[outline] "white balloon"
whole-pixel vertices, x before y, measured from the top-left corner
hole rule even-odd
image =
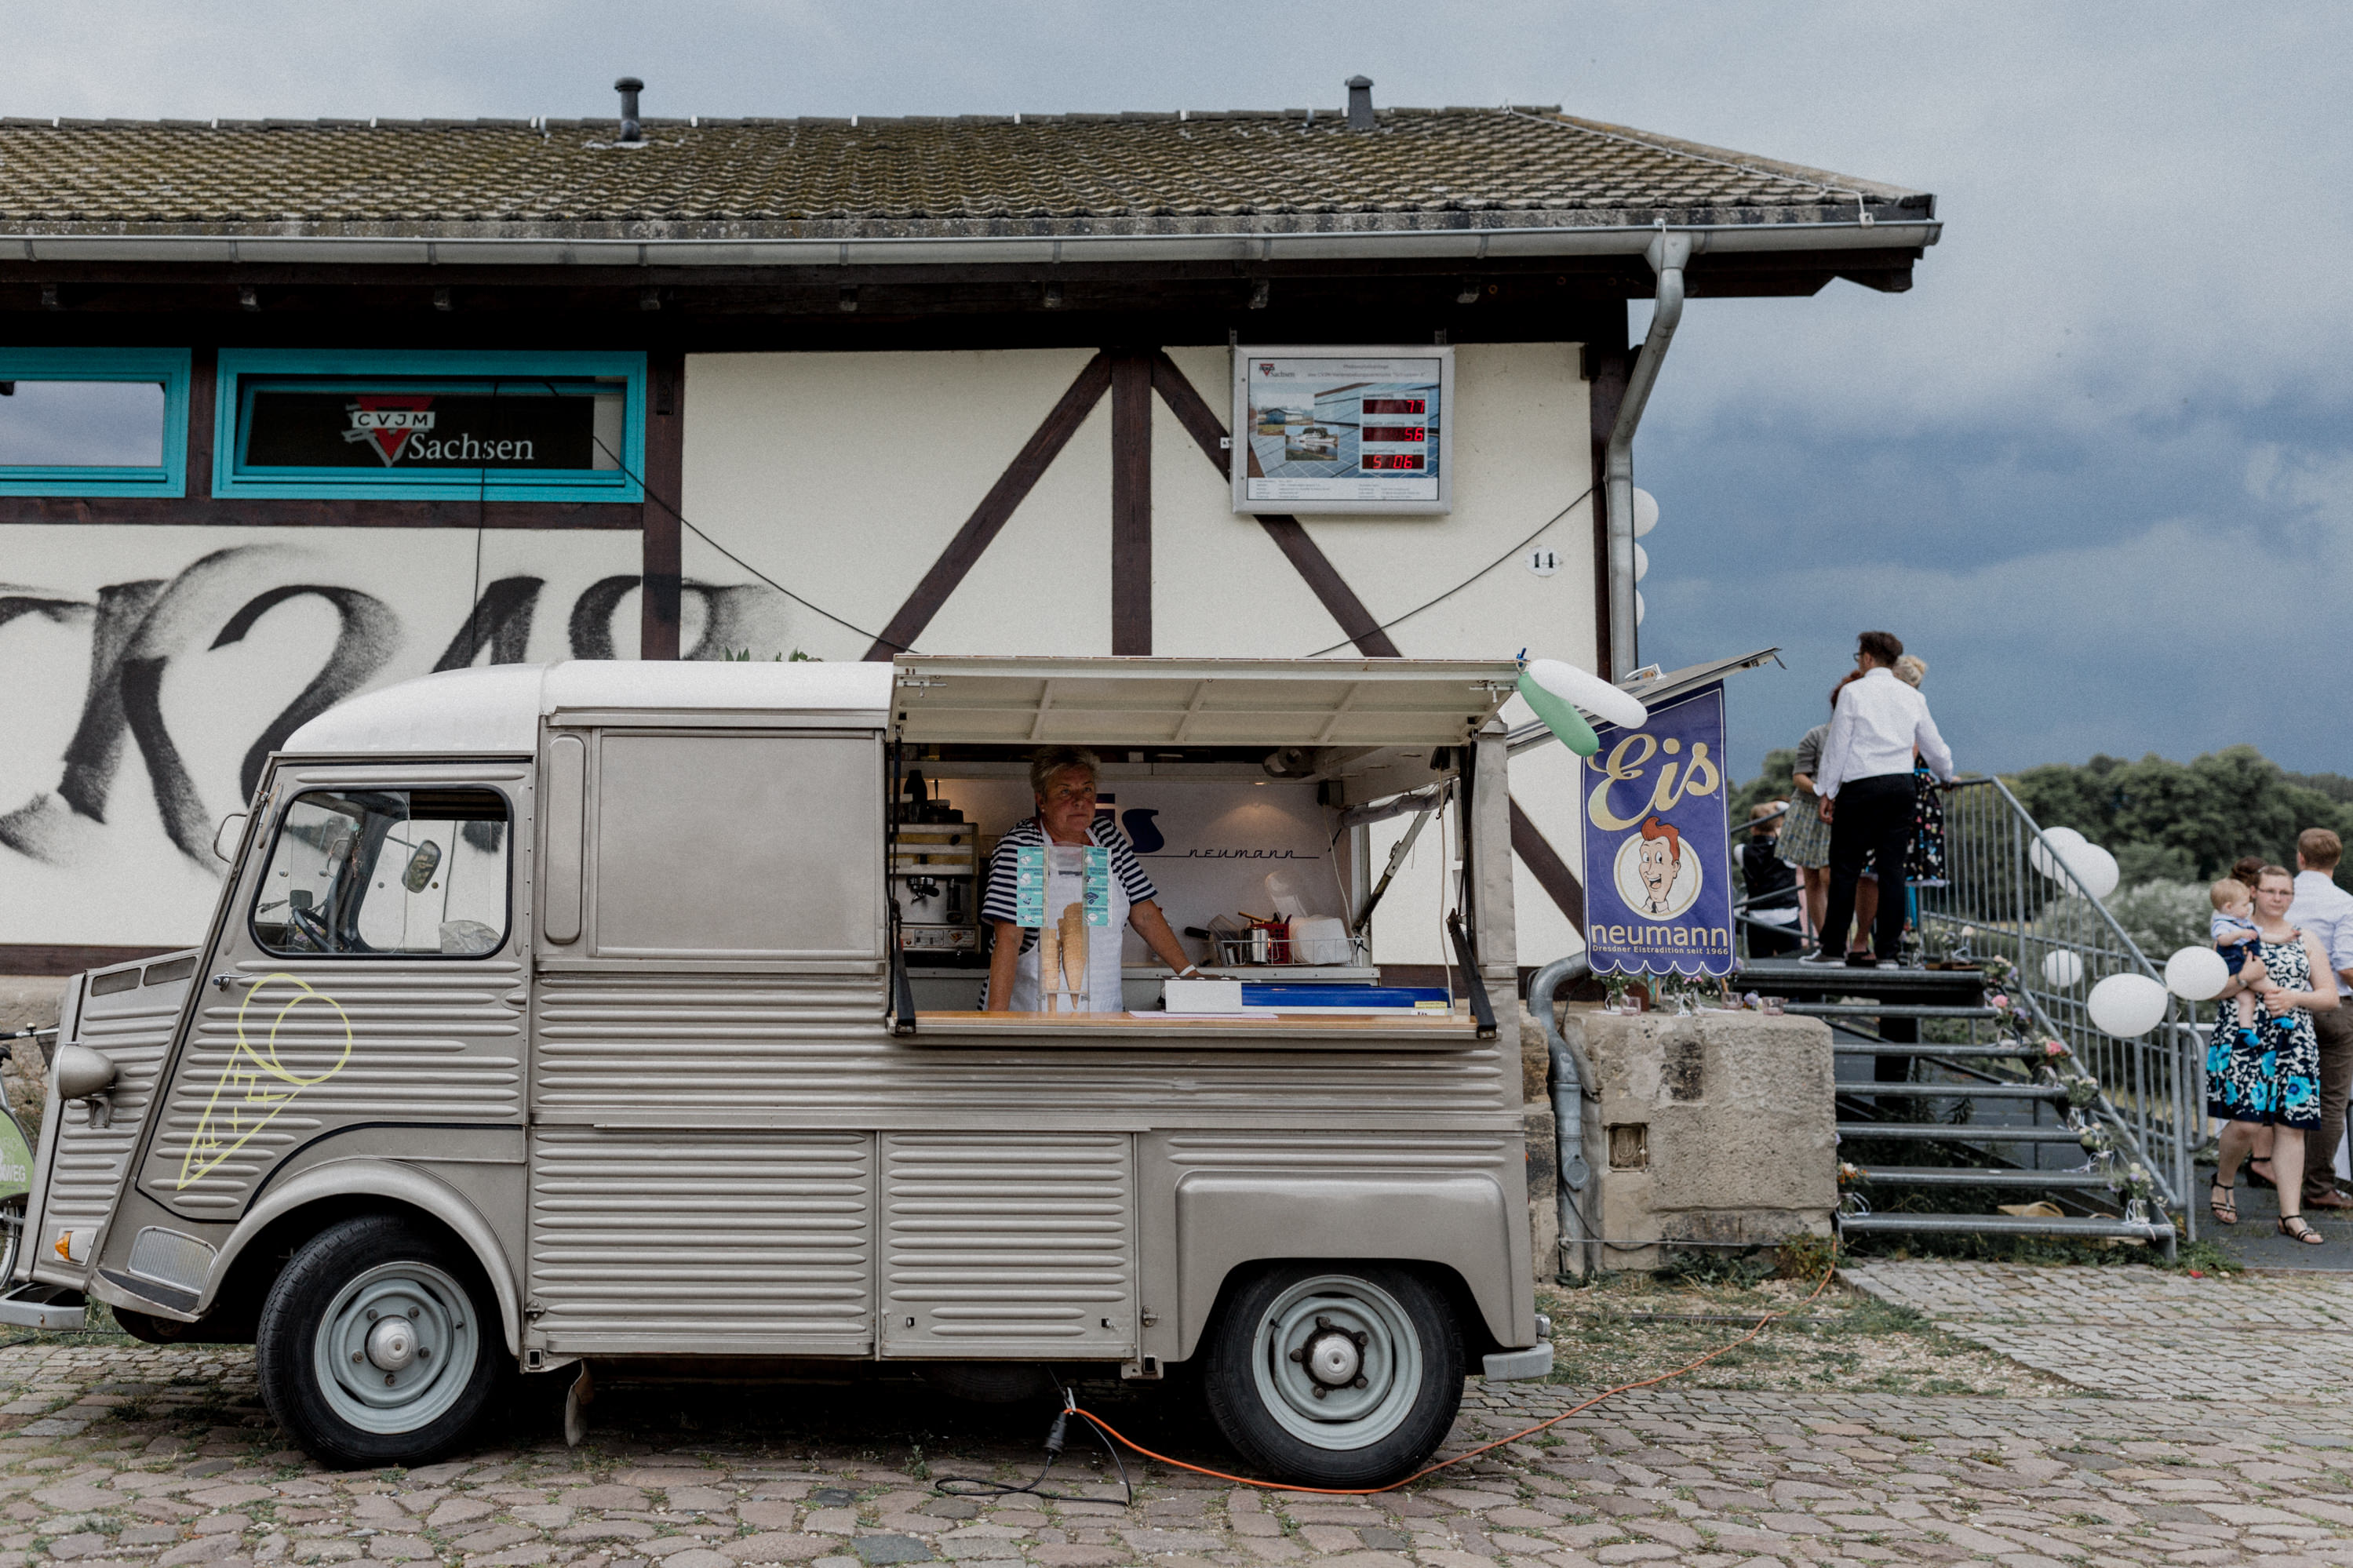
[[[2214,948],[2191,946],[2179,949],[2168,960],[2165,967],[2165,984],[2174,994],[2192,1002],[2211,1000],[2221,993],[2231,978],[2228,962]]]
[[[2086,843],[2061,850],[2062,858],[2085,893],[2095,900],[2104,900],[2116,890],[2120,876],[2118,865],[2113,855],[2099,846]]]
[[[2058,857],[2063,856],[2069,848],[2081,846],[2087,842],[2078,831],[2069,827],[2059,826],[2042,829],[2041,838],[2029,845],[2029,861],[2039,874],[2054,880],[2063,880]]]
[[[2163,1020],[2169,1002],[2166,986],[2148,977],[2135,973],[2110,975],[2094,985],[2085,1003],[2093,1023],[2104,1032],[2121,1038],[2143,1036]]]
[[[1641,625],[1646,614],[1646,604],[1643,596],[1638,589],[1635,595],[1635,618],[1638,626]]]
[[[1634,547],[1635,577],[1638,582],[1645,577],[1650,563],[1647,551],[1638,542]]]
[[[1658,523],[1660,512],[1659,504],[1651,493],[1636,487],[1632,491],[1633,504],[1633,535],[1638,539],[1646,536]]]
[[[2062,949],[2050,952],[2043,961],[2042,967],[2045,978],[2052,986],[2063,989],[2073,987],[2083,979],[2084,968],[2080,956],[2072,951]]]
[[[1527,675],[1552,694],[1608,722],[1627,729],[1636,729],[1647,722],[1648,710],[1640,700],[1591,672],[1556,659],[1537,658],[1527,661]]]

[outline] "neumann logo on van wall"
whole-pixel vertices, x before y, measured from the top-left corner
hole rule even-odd
[[[185,1190],[236,1155],[301,1092],[331,1079],[349,1063],[354,1042],[350,1018],[333,998],[290,973],[268,974],[249,989],[235,1017],[236,1041],[199,1118],[182,1163],[175,1188]],[[294,988],[271,1018],[267,1039],[258,1048],[247,1037],[248,1015],[263,992],[282,983]],[[332,1021],[299,1021],[282,1047],[300,1064],[315,1068],[308,1075],[281,1058],[280,1035],[298,1007],[308,1001],[322,1005],[332,1014]],[[315,1064],[332,1054],[321,1070]]]
[[[396,466],[406,456],[417,460],[475,464],[497,462],[528,463],[535,460],[534,441],[528,438],[479,439],[470,432],[453,432],[444,437],[436,435],[437,416],[429,395],[359,395],[345,407],[351,423],[342,437],[348,443],[367,443],[386,467]]]

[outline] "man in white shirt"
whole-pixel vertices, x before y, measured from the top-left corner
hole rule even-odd
[[[2353,1209],[2353,1202],[2337,1190],[2334,1172],[2337,1146],[2345,1132],[2349,1092],[2353,1092],[2353,1007],[2312,1013],[2319,1047],[2320,1122],[2305,1139],[2304,1207]],[[2340,990],[2353,990],[2353,897],[2335,883],[2334,873],[2343,854],[2339,836],[2325,827],[2302,831],[2297,841],[2295,898],[2287,911],[2287,920],[2315,939],[2337,973]]]
[[[1905,867],[1915,826],[1915,752],[1945,783],[1954,778],[1953,762],[1919,691],[1896,678],[1893,668],[1905,652],[1899,639],[1885,631],[1865,631],[1858,639],[1857,666],[1862,675],[1840,691],[1816,777],[1821,818],[1831,826],[1831,879],[1820,950],[1806,963],[1893,966],[1897,960],[1907,902]],[[1845,944],[1858,883],[1866,861],[1875,858],[1880,893],[1873,942],[1874,957],[1845,957]]]

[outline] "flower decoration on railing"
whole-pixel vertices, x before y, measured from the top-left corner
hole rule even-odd
[[[1841,1162],[1838,1166],[1838,1180],[1841,1185],[1869,1184],[1869,1174],[1861,1167],[1852,1163]]]

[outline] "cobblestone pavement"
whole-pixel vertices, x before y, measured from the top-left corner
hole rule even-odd
[[[249,1351],[49,1339],[0,1350],[0,1568],[291,1564],[448,1564],[454,1568],[867,1568],[935,1561],[969,1568],[1577,1568],[1645,1563],[1872,1565],[1987,1558],[2014,1568],[2063,1563],[2353,1563],[2353,1405],[2320,1401],[2264,1408],[2185,1399],[2044,1399],[1638,1390],[1404,1490],[1366,1500],[1254,1490],[1131,1458],[1137,1499],[1126,1507],[1109,1465],[1079,1434],[1048,1485],[1074,1499],[942,1497],[932,1483],[944,1475],[1026,1480],[1035,1473],[1046,1411],[945,1403],[903,1377],[840,1384],[607,1384],[587,1444],[566,1450],[544,1405],[473,1453],[411,1471],[322,1472],[288,1447],[258,1404]],[[1876,1265],[1859,1270],[1875,1289],[2063,1326],[2070,1293],[2129,1308],[2137,1285],[2187,1331],[2208,1299],[2149,1270],[2000,1271],[1989,1279],[1951,1265]],[[1091,1384],[1082,1398],[1141,1442],[1200,1464],[1232,1466],[1174,1388]],[[1473,1384],[1451,1442],[1456,1450],[1563,1410],[1582,1395],[1564,1384]],[[2242,1300],[2276,1314],[2264,1332],[2336,1333],[2326,1302],[2260,1282]]]
[[[2353,1401],[2353,1277],[2314,1273],[2193,1277],[2142,1267],[2071,1268],[1924,1261],[1861,1263],[1841,1269],[1850,1285],[1925,1313],[1941,1329],[2084,1388],[2125,1396],[2306,1403]]]

